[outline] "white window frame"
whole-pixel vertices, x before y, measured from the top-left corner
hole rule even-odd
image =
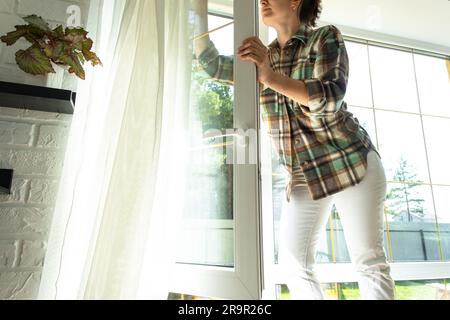
[[[263,261],[264,269],[264,279],[265,287],[263,291],[263,299],[277,299],[277,285],[285,284],[287,279],[283,276],[283,271],[274,261],[273,214],[271,210],[262,210],[263,238],[264,257]],[[411,40],[345,27],[334,24],[339,27],[345,39],[353,41],[358,41],[367,44],[376,43],[388,47],[401,49],[406,46],[410,49],[414,49],[414,53],[422,53],[430,55],[450,55],[448,48],[433,45]],[[391,267],[391,275],[394,281],[431,280],[450,279],[450,262],[392,262]],[[346,283],[357,282],[358,278],[352,263],[316,263],[315,268],[318,280],[322,283]],[[262,200],[263,208],[272,208],[271,180],[272,172],[270,142],[267,137],[261,136],[262,174]],[[259,34],[261,39],[266,45],[269,41],[269,30],[260,19]],[[319,26],[330,24],[318,21]]]
[[[234,268],[185,264],[177,264],[171,282],[171,291],[196,296],[226,299],[246,299],[257,300],[261,298],[260,236],[259,223],[259,206],[258,165],[234,165],[234,231],[235,251]],[[235,105],[234,116],[235,128],[246,129],[258,128],[259,122],[256,111],[258,107],[258,90],[256,82],[256,69],[253,65],[235,59],[234,66],[234,97]],[[230,17],[230,6],[233,2],[234,10],[234,44],[235,52],[245,38],[257,35],[257,28],[258,4],[257,0],[217,0],[210,3],[210,11]]]

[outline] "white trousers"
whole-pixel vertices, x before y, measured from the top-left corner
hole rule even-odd
[[[394,299],[395,284],[390,275],[390,270],[383,244],[384,227],[383,220],[384,203],[386,192],[386,178],[384,169],[380,158],[373,150],[368,153],[368,167],[366,175],[361,183],[323,199],[313,201],[306,186],[297,186],[292,190],[290,202],[284,201],[281,216],[279,237],[279,263],[289,280],[287,284],[292,298],[296,300],[315,300],[324,299],[323,293],[314,272],[315,256],[320,233],[324,230],[334,203],[339,214],[351,260],[358,275],[358,281],[361,297],[365,300],[389,300]]]

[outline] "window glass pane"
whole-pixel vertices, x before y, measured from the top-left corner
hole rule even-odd
[[[384,167],[386,171],[387,179],[391,181],[420,181],[429,183],[429,179],[425,149],[420,116],[392,112],[380,111],[376,110],[376,117],[379,147]]]
[[[211,32],[210,38],[214,43],[220,54],[227,55],[232,55],[234,52],[233,44],[234,34],[234,29],[232,24],[228,26],[223,28],[212,33]],[[214,15],[209,15],[209,21],[208,19],[209,26],[209,30],[216,29],[229,23],[233,20],[231,19]]]
[[[437,217],[439,224],[441,243],[443,253],[443,257],[445,261],[450,261],[450,186],[434,186],[433,190],[437,213]]]
[[[386,205],[385,211],[388,224],[387,228],[388,232],[388,248],[390,252],[390,257],[394,262],[413,261],[440,261],[439,246],[439,240],[437,232],[434,208],[432,200],[431,187],[427,185],[410,184],[402,183],[389,183],[387,188]]]
[[[177,262],[230,267],[234,266],[234,225],[233,202],[233,166],[227,158],[227,147],[234,143],[232,138],[221,136],[222,130],[234,128],[234,102],[233,87],[218,81],[213,81],[199,65],[194,60],[191,90],[190,119],[189,127],[190,141],[190,154],[180,161],[187,161],[188,167],[186,195],[181,232],[179,240]],[[211,38],[221,55],[228,55],[233,53],[234,43],[233,24],[223,30],[211,34]],[[233,20],[209,15],[209,30],[223,25]],[[211,129],[218,133],[216,138],[204,138]]]
[[[367,45],[347,41],[345,41],[350,63],[349,80],[346,93],[345,100],[349,104],[355,105],[357,106],[372,107],[372,99],[370,77]]]
[[[450,70],[447,69],[446,62],[444,59],[415,54],[414,56],[421,107],[421,111],[425,114],[445,116],[450,117]]]
[[[419,107],[418,102],[417,91],[412,54],[405,52],[372,46],[369,46],[374,99],[374,104],[376,108],[412,112],[419,112]]]
[[[450,150],[447,146],[449,145],[450,129],[450,119],[431,117],[424,116],[423,118],[425,134],[430,165],[431,181],[436,184],[446,184],[450,185],[450,171],[448,166],[450,159]]]

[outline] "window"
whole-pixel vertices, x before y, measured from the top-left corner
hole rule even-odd
[[[374,46],[369,46],[370,62],[371,73],[373,88],[373,99],[376,107],[385,109],[412,112],[418,112],[419,110],[416,83],[415,78],[413,57],[411,53],[402,51]]]
[[[237,299],[258,299],[260,295],[257,215],[258,179],[258,168],[256,163],[239,164],[234,161],[238,154],[236,150],[246,136],[226,131],[235,128],[251,129],[257,127],[257,102],[256,71],[249,65],[235,60],[233,77],[226,83],[211,80],[209,76],[194,59],[191,88],[191,98],[189,114],[189,154],[182,155],[181,164],[187,166],[186,184],[188,193],[179,199],[174,194],[174,201],[183,201],[184,206],[182,226],[179,231],[176,272],[171,281],[172,294],[169,299],[183,298],[178,293],[195,296]],[[209,30],[233,22],[229,26],[211,34],[211,39],[222,56],[230,56],[236,51],[237,43],[241,43],[249,34],[255,34],[256,19],[248,17],[256,17],[256,2],[240,1],[223,1],[209,0]],[[193,29],[196,20],[193,14],[189,20],[189,30]]]
[[[450,274],[450,179],[447,163],[450,155],[447,150],[450,122],[450,88],[448,63],[444,57],[425,53],[406,48],[398,48],[344,36],[351,66],[346,98],[349,111],[353,113],[370,135],[381,154],[388,181],[385,211],[385,250],[391,263],[392,275],[396,283],[397,299],[436,299],[448,297],[449,291],[447,284]],[[322,283],[327,299],[357,299],[360,295],[351,264],[338,211],[333,207],[329,220],[319,242],[316,257],[318,278]],[[263,177],[263,192],[273,203],[263,199],[263,222],[272,226],[264,228],[264,240],[267,257],[272,252],[270,261],[265,261],[267,296],[279,299],[290,299],[289,292],[277,267],[278,226],[284,189],[284,177],[272,153],[267,150],[264,154],[266,166]],[[268,43],[277,35],[270,29]],[[263,143],[271,143],[262,137]],[[272,295],[272,284],[276,294]]]
[[[448,159],[443,148],[449,125],[448,104],[449,80],[445,60],[441,57],[426,55],[410,49],[388,47],[362,40],[357,42],[346,39],[351,64],[350,77],[346,99],[350,112],[355,114],[381,152],[388,179],[388,189],[385,213],[385,248],[392,267],[392,274],[397,284],[397,299],[441,298],[448,294],[447,281],[450,277],[448,260],[450,256],[450,179],[444,166]],[[259,176],[252,166],[224,166],[225,144],[235,144],[234,138],[219,136],[208,140],[194,135],[195,131],[216,127],[219,122],[225,129],[232,123],[234,128],[246,128],[252,124],[257,127],[257,114],[243,102],[255,103],[256,91],[246,91],[244,77],[253,69],[242,70],[240,74],[236,73],[234,87],[225,86],[198,78],[193,79],[193,91],[197,93],[192,105],[193,151],[190,157],[190,187],[193,192],[188,195],[182,244],[179,251],[179,271],[173,282],[173,291],[184,295],[172,294],[171,299],[194,299],[194,296],[227,298],[256,297],[260,289],[259,246],[262,245],[265,288],[263,298],[289,299],[289,294],[277,266],[278,238],[278,227],[285,182],[284,170],[280,167],[268,137],[264,134],[260,136],[261,183],[260,198],[253,192]],[[359,293],[337,210],[333,207],[327,226],[323,231],[316,258],[318,275],[328,299],[358,299]],[[210,30],[234,20],[234,24],[210,35],[221,55],[231,55],[242,39],[233,39],[238,24],[251,33],[256,23],[247,18],[256,16],[256,6],[234,1],[234,17],[228,5],[224,11],[223,2],[210,0]],[[262,215],[261,222],[262,244],[258,239],[257,199],[261,199]],[[274,32],[260,25],[260,35],[267,45],[274,36]],[[254,78],[248,77],[246,83],[253,83]],[[251,293],[240,282],[245,282]]]
[[[233,201],[233,165],[227,162],[227,147],[233,144],[233,137],[204,138],[205,133],[209,130],[218,130],[234,128],[234,86],[212,81],[199,65],[194,62],[191,91],[190,130],[192,141],[188,158],[187,194],[185,196],[184,226],[178,248],[178,262],[229,267],[234,267],[234,224]],[[233,43],[234,33],[233,24],[214,33],[210,36],[221,55],[232,55],[234,47]],[[209,30],[228,24],[234,19],[210,14],[208,18]]]

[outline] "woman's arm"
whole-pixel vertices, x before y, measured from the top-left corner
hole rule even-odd
[[[202,68],[210,77],[226,84],[233,85],[234,78],[233,69],[234,61],[233,56],[228,56],[220,55],[214,44],[210,39],[209,34],[195,40],[194,39],[195,53],[199,63]],[[195,14],[196,12],[195,34],[200,35],[208,32],[208,0],[193,0],[192,4]]]
[[[265,86],[270,88],[275,91],[280,93],[285,96],[306,107],[309,106],[309,98],[307,89],[304,80],[296,80],[289,77],[280,73],[272,72],[264,84]]]
[[[315,63],[313,73],[313,78],[304,80],[296,80],[280,74],[274,74],[268,80],[266,85],[295,101],[308,115],[315,116],[322,116],[337,113],[340,109],[343,103],[348,82],[349,66],[349,61],[343,38],[339,30],[331,24],[326,30],[322,39]]]

